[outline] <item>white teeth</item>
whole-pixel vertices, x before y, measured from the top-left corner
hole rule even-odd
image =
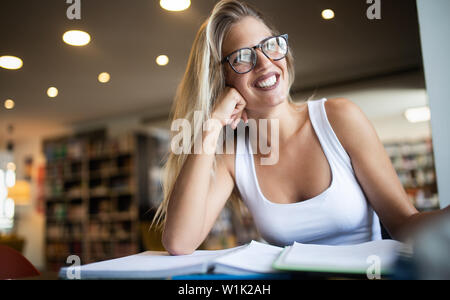
[[[273,75],[273,76],[263,81],[258,82],[257,85],[258,87],[262,88],[266,88],[274,86],[276,84],[277,80],[275,75]]]

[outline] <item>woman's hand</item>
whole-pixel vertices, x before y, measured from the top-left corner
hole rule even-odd
[[[212,118],[219,120],[222,126],[231,125],[232,129],[236,129],[239,122],[242,118],[246,124],[248,120],[247,114],[245,108],[247,103],[240,93],[236,89],[232,87],[226,87],[216,104],[216,105],[212,114]]]

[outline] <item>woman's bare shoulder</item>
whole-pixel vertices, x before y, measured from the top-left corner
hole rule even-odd
[[[329,99],[325,102],[325,106],[327,115],[327,117],[332,124],[333,125],[340,127],[347,125],[354,125],[355,121],[360,121],[360,119],[364,114],[357,104],[346,98],[341,97],[339,98],[333,98]]]
[[[357,136],[361,131],[362,128],[367,128],[372,126],[370,122],[364,113],[357,104],[346,98],[332,98],[334,99],[329,99],[325,102],[325,106],[327,117],[334,131],[346,150],[348,151],[357,146]]]

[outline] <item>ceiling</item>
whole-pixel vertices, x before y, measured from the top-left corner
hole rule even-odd
[[[10,138],[23,139],[34,135],[45,135],[63,128],[70,128],[80,123],[123,115],[139,114],[144,117],[169,109],[177,86],[183,74],[192,42],[198,28],[217,1],[209,0],[192,0],[192,5],[187,11],[176,13],[162,10],[157,0],[99,0],[91,1],[81,0],[81,20],[70,20],[65,16],[68,5],[65,0],[30,1],[26,0],[1,0],[0,5],[0,55],[13,55],[23,58],[24,68],[15,71],[0,69],[0,141]],[[250,1],[267,15],[279,30],[288,34],[296,62],[296,81],[293,88],[294,92],[407,70],[420,69],[422,64],[415,0],[382,0],[381,20],[369,20],[365,14],[369,6],[365,0],[254,0]],[[72,47],[62,42],[62,34],[69,29],[81,29],[90,33],[92,40],[87,47]],[[324,8],[333,8],[337,17],[331,21],[324,21],[319,15]],[[171,61],[167,67],[160,67],[155,64],[155,58],[162,53],[168,55]],[[97,75],[105,71],[111,73],[111,81],[107,84],[98,84]],[[60,93],[56,99],[47,98],[46,91],[49,86],[56,86]],[[16,102],[15,109],[8,111],[3,107],[3,102],[9,97]],[[14,126],[13,133],[6,133],[9,124]]]

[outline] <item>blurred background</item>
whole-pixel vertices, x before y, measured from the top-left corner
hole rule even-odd
[[[35,1],[17,0],[0,0],[0,205],[0,243],[10,245],[21,252],[40,270],[57,271],[71,254],[80,255],[82,264],[124,256],[147,250],[162,250],[159,233],[149,227],[155,210],[161,200],[160,171],[169,147],[169,113],[176,88],[182,77],[196,32],[217,1],[209,0],[195,0],[183,11],[167,11],[155,0],[74,1],[56,0]],[[295,102],[321,98],[346,97],[357,104],[366,114],[375,127],[413,204],[421,211],[438,209],[439,205],[427,90],[425,84],[417,8],[414,0],[381,0],[381,7],[375,7],[362,0],[282,0],[248,0],[267,15],[281,33],[288,33],[296,64],[296,81],[291,92]],[[214,249],[235,246],[259,237],[247,212],[226,206],[202,249]]]

